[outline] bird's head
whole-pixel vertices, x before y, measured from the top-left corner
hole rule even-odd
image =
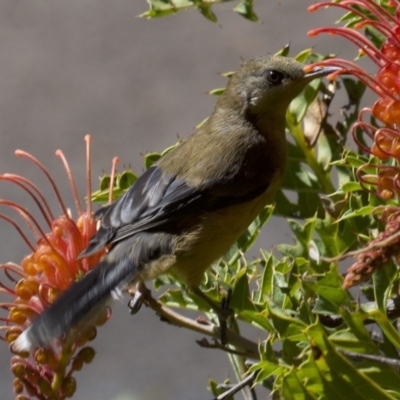
[[[261,116],[267,112],[273,111],[276,115],[284,116],[287,108],[292,100],[306,87],[309,82],[316,78],[324,76],[337,71],[337,67],[317,67],[309,72],[304,72],[304,65],[291,58],[276,56],[266,56],[257,58],[243,63],[240,68],[232,77],[227,87],[226,91],[230,98],[236,102],[247,115]]]

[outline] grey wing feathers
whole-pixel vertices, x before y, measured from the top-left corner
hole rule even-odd
[[[162,172],[161,168],[155,166],[147,170],[121,198],[111,205],[101,209],[95,214],[95,218],[101,219],[101,226],[95,236],[91,239],[87,248],[81,253],[79,257],[89,256],[99,251],[106,245],[117,242],[136,233],[155,228],[171,222],[178,218],[182,209],[186,208],[196,200],[199,200],[202,196],[201,192],[195,188],[189,187],[183,179],[177,179]]]
[[[182,217],[185,213],[198,214],[203,211],[211,211],[216,209],[251,200],[261,194],[270,182],[260,182],[254,187],[247,191],[232,194],[219,190],[224,187],[224,180],[211,180],[205,183],[200,187],[189,187],[184,179],[178,179],[162,171],[160,167],[154,166],[146,171],[120,199],[96,213],[95,217],[101,219],[101,226],[94,237],[90,241],[88,247],[80,254],[79,258],[92,255],[99,251],[108,244],[113,244],[140,232],[157,229],[162,230],[176,221],[182,221]],[[242,190],[245,185],[241,185]]]

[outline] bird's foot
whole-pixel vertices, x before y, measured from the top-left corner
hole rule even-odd
[[[133,286],[128,289],[129,294],[133,297],[131,299],[128,303],[128,307],[131,315],[138,313],[141,308],[141,307],[146,300],[150,292],[142,281],[139,281]]]
[[[221,344],[225,346],[227,343],[227,330],[232,324],[234,316],[234,312],[230,305],[232,295],[232,291],[233,290],[229,289],[226,296],[224,296],[219,305],[212,300],[198,288],[192,288],[191,290],[199,297],[209,305],[211,309],[215,312],[218,318],[220,330],[220,338]]]

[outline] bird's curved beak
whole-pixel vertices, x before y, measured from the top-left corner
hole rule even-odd
[[[304,78],[308,80],[312,80],[321,77],[329,75],[342,70],[342,68],[333,66],[317,66],[313,67],[311,66],[307,66],[303,69],[305,72]]]

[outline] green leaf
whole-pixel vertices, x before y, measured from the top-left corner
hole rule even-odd
[[[398,349],[400,349],[400,335],[396,328],[392,324],[386,315],[379,310],[374,308],[370,309],[364,306],[362,310],[366,311],[370,318],[374,319],[380,327],[386,336],[394,346]]]
[[[316,230],[318,233],[320,238],[324,245],[324,251],[323,255],[327,257],[334,257],[342,254],[348,250],[356,242],[357,238],[351,230],[344,224],[339,225],[333,223],[332,219],[327,216],[326,220],[317,219]]]
[[[322,278],[316,282],[304,282],[304,284],[311,288],[321,297],[325,299],[331,303],[339,312],[339,307],[344,306],[351,307],[351,298],[347,291],[342,288],[342,278],[339,273],[337,266],[332,264],[329,271]]]
[[[260,303],[265,300],[267,296],[269,296],[272,290],[272,277],[274,272],[273,265],[277,263],[272,254],[268,253],[261,249],[261,253],[264,260],[263,267],[263,271],[260,283],[260,289],[257,296],[255,300]]]
[[[120,189],[124,191],[128,190],[134,183],[137,179],[137,177],[132,171],[128,170],[116,175],[116,186]]]
[[[303,64],[308,62],[311,56],[313,57],[314,55],[313,50],[312,48],[308,48],[303,50],[294,57],[298,62],[302,63]],[[319,59],[323,57],[321,57],[315,56]],[[315,61],[317,61],[316,59]]]
[[[169,289],[160,296],[159,300],[165,305],[172,307],[187,308],[198,309],[194,305],[192,300],[180,289]],[[205,307],[205,311],[209,309],[209,307]]]
[[[211,4],[205,3],[201,4],[200,4],[197,6],[202,15],[206,18],[212,22],[217,22],[217,18],[215,14],[212,12],[211,8]]]
[[[261,382],[265,380],[274,375],[278,375],[282,373],[285,369],[284,367],[277,364],[269,361],[267,360],[263,360],[258,363],[255,364],[249,368],[249,372],[258,371],[260,372],[257,375],[256,380],[257,382]]]
[[[308,257],[308,252],[309,244],[312,239],[317,221],[316,217],[306,221],[305,225],[301,225],[298,221],[292,220],[288,220],[289,225],[296,237],[296,246],[282,245],[278,245],[277,247],[279,251],[288,256],[292,256],[293,258],[300,257]]]
[[[117,173],[115,177],[113,191],[113,200],[117,199],[125,193],[125,191],[129,189],[137,179],[137,177],[131,170],[126,170],[121,173]],[[110,184],[111,180],[109,175],[104,175],[100,181],[100,190],[93,192],[90,199],[94,202],[102,202],[104,203],[108,201],[109,197],[110,188]]]
[[[154,153],[149,153],[144,156],[144,164],[146,169],[148,169],[149,168],[161,158],[161,154],[160,153],[152,152]]]
[[[290,50],[290,44],[286,44],[286,45],[276,52],[275,55],[286,57],[289,56]]]
[[[324,379],[334,385],[333,390],[334,399],[347,399],[351,398],[356,399],[395,399],[388,392],[381,387],[366,374],[357,369],[352,363],[341,354],[337,352],[325,333],[322,327],[317,324],[314,324],[306,329],[306,334],[308,335],[312,345],[315,364]]]
[[[223,394],[226,390],[225,385],[229,385],[230,384],[230,380],[228,379],[224,381],[224,385],[219,385],[221,384],[212,379],[209,379],[209,387],[211,392],[216,399],[218,396]],[[233,399],[232,396],[230,399],[234,400]]]
[[[348,328],[348,329],[337,331],[330,336],[330,340],[341,347],[347,350],[360,353],[379,354],[379,349],[372,339],[369,331],[364,324],[367,316],[362,310],[350,311],[342,306],[339,311],[341,316]]]
[[[345,193],[349,193],[351,192],[358,191],[362,190],[361,185],[357,182],[347,182],[340,186],[341,190]]]
[[[255,326],[264,330],[268,332],[272,332],[274,328],[273,327],[270,322],[265,312],[262,312],[262,313],[249,310],[250,309],[245,309],[240,312],[240,319],[243,320],[243,319]]]
[[[374,296],[379,310],[384,314],[386,314],[386,305],[391,293],[392,287],[397,278],[398,270],[392,261],[389,261],[382,265],[374,272],[373,277]]]
[[[208,92],[208,94],[216,96],[219,96],[223,94],[225,90],[225,87],[221,88],[214,89]]]
[[[300,380],[295,372],[294,367],[290,372],[284,375],[283,379],[282,388],[283,398],[286,400],[299,400],[297,399],[306,400],[316,400],[319,398],[313,396],[306,388]]]
[[[259,22],[259,19],[253,9],[253,5],[254,1],[252,0],[241,0],[239,4],[234,8],[234,11],[238,13],[248,20],[255,22]]]
[[[230,306],[234,309],[239,311],[246,310],[255,310],[255,306],[253,304],[250,299],[250,293],[248,279],[246,274],[247,270],[246,268],[242,268],[236,275],[235,280],[233,287],[233,291]]]
[[[336,161],[332,162],[332,165],[337,165],[350,167],[354,168],[358,168],[368,162],[368,158],[364,157],[365,156],[358,155],[351,151],[347,151],[342,157],[342,158]]]
[[[385,41],[387,40],[387,36],[383,34],[372,26],[367,26],[365,29],[365,35],[376,47],[376,48],[380,49]]]
[[[149,10],[139,15],[141,17],[150,18],[148,19],[162,17],[176,13],[182,10],[193,8],[197,8],[205,18],[213,22],[217,22],[217,16],[213,13],[212,8],[216,3],[223,3],[228,0],[217,0],[211,1],[207,0],[147,0],[149,6]],[[259,20],[253,8],[253,0],[241,0],[239,4],[234,9],[234,11],[251,21],[258,22]]]
[[[337,222],[343,221],[347,219],[358,217],[370,216],[372,213],[375,207],[373,206],[368,205],[363,207],[359,209],[352,209],[348,210],[345,212],[343,214]]]

